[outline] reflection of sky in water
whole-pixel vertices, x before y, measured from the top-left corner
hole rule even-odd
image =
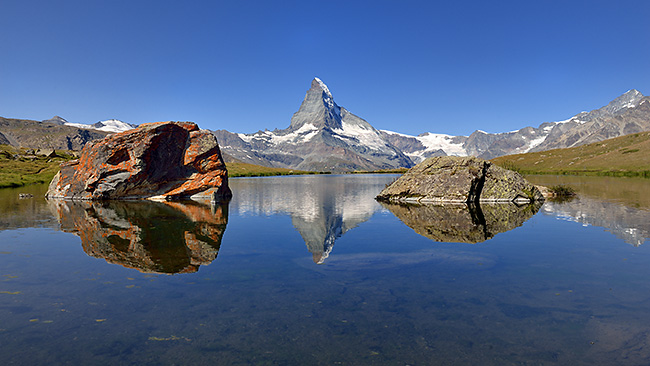
[[[463,364],[490,365],[645,365],[650,359],[650,282],[650,246],[631,247],[601,228],[556,219],[556,215],[536,215],[514,230],[503,232],[479,245],[438,243],[417,234],[389,212],[375,208],[364,222],[337,239],[335,250],[323,265],[315,265],[294,222],[327,223],[337,220],[319,221],[322,211],[344,219],[348,200],[326,200],[329,211],[316,206],[315,222],[279,209],[290,204],[268,202],[274,193],[248,183],[248,193],[237,180],[241,193],[257,199],[241,200],[246,210],[233,201],[217,259],[193,273],[172,276],[143,273],[85,255],[78,236],[48,228],[7,229],[0,232],[0,364],[50,365],[55,364],[272,364],[295,365],[313,364],[440,365]],[[356,190],[339,182],[336,189]],[[588,216],[603,216],[580,209]],[[393,178],[385,177],[379,189]],[[33,212],[14,207],[13,212]],[[621,227],[636,228],[631,221]],[[363,207],[377,207],[374,200]],[[323,196],[313,193],[312,198],[317,201]],[[37,201],[19,204],[39,206]]]

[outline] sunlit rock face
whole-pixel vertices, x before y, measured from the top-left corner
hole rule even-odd
[[[435,202],[469,203],[478,202],[519,202],[542,201],[543,197],[539,190],[517,173],[497,166],[483,159],[472,157],[443,156],[429,158],[409,170],[402,176],[383,190],[376,198],[381,201],[394,202],[416,202],[420,203]]]
[[[83,201],[49,200],[48,205],[59,221],[61,230],[78,235],[81,239],[83,249],[88,255],[143,272],[168,274],[197,272],[199,266],[209,264],[216,259],[228,218],[227,205],[207,205],[191,202],[154,202],[142,201],[136,202],[114,201],[93,202]]]
[[[538,212],[542,205],[541,201],[521,206],[511,203],[450,204],[446,205],[436,205],[432,204],[424,205],[383,203],[382,205],[389,210],[399,219],[417,233],[423,236],[438,242],[478,243],[488,240],[500,233],[508,231],[520,226]]]
[[[62,164],[60,171],[53,179],[46,195],[49,198],[60,198],[80,200],[143,199],[175,200],[188,198],[193,199],[207,199],[218,201],[229,199],[232,195],[228,186],[227,173],[216,138],[209,132],[200,130],[196,124],[189,122],[161,122],[144,124],[135,129],[111,135],[101,140],[94,141],[85,145],[82,151],[80,159]]]

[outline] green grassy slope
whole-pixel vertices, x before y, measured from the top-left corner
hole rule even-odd
[[[557,174],[590,175],[639,176],[650,177],[650,132],[642,132],[615,138],[577,147],[522,154],[502,156],[491,160],[497,165],[526,174]]]
[[[243,177],[266,176],[292,175],[307,174],[324,174],[320,172],[313,172],[296,170],[281,168],[275,168],[262,166],[240,162],[226,162],[229,177]]]
[[[57,156],[53,157],[38,156],[30,153],[28,149],[22,148],[16,148],[9,145],[0,145],[0,188],[9,187],[18,187],[31,184],[40,183],[49,183],[53,177],[59,170],[59,166],[61,162],[67,161],[73,158],[68,152],[57,151]]]

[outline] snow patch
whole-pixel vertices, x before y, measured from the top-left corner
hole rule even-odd
[[[114,133],[127,131],[133,129],[134,126],[116,119],[109,119],[111,120],[100,121],[93,125],[84,124],[80,123],[75,123],[67,122],[63,125],[86,129],[93,129],[108,132]]]
[[[454,143],[453,139],[460,136],[455,136],[444,134],[436,134],[428,132],[418,136],[414,136],[391,131],[385,130],[381,130],[385,133],[418,140],[426,148],[416,151],[407,153],[405,154],[418,162],[424,160],[424,153],[431,152],[438,150],[443,150],[447,155],[462,156],[468,156],[467,152],[464,148],[462,143]]]
[[[375,150],[383,151],[386,147],[386,142],[375,129],[358,124],[354,124],[343,121],[342,124],[342,129],[333,129],[332,131],[337,135],[333,135],[341,140],[350,139],[356,139],[360,144]]]
[[[462,143],[457,143],[451,142],[454,136],[443,134],[437,134],[429,133],[423,136],[414,137],[423,144],[426,148],[423,152],[433,151],[441,149],[448,155],[462,156],[466,156],[467,152],[464,148]]]
[[[250,135],[240,133],[236,134],[245,142],[249,143],[253,140],[262,140],[274,145],[287,143],[291,144],[302,143],[309,141],[320,131],[312,124],[305,124],[298,129],[290,133],[283,135],[279,135],[271,131],[266,131],[260,132]]]

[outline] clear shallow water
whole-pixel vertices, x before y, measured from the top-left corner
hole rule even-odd
[[[30,187],[36,198],[19,201],[18,190],[0,190],[0,364],[220,364],[431,365],[470,364],[493,365],[641,365],[650,363],[650,246],[646,244],[649,209],[632,203],[634,194],[641,196],[650,186],[642,182],[622,199],[606,192],[635,186],[627,181],[568,181],[582,191],[580,199],[561,204],[548,202],[528,219],[517,215],[510,231],[493,230],[484,208],[485,223],[457,221],[453,224],[495,234],[476,244],[440,242],[419,234],[423,221],[432,233],[434,227],[420,211],[401,222],[391,210],[373,201],[373,197],[394,177],[382,175],[359,175],[231,179],[234,198],[227,207],[153,204],[49,205],[39,197],[45,187]],[[601,185],[608,188],[595,192],[582,189]],[[543,180],[562,177],[532,177]]]

